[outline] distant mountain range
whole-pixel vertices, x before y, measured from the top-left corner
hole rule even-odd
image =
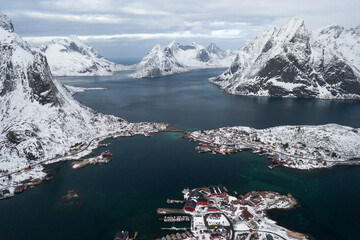
[[[303,20],[295,18],[280,29],[274,28],[265,31],[253,41],[240,48],[236,58],[228,69],[220,76],[210,79],[211,82],[218,85],[228,93],[239,95],[312,98],[335,99],[360,99],[360,91],[359,73],[360,65],[360,27],[349,29],[339,26],[327,27],[312,33],[307,30]]]
[[[103,57],[92,47],[88,46],[81,42],[77,36],[71,36],[65,39],[63,38],[55,39],[39,47],[39,49],[47,58],[52,74],[56,76],[98,76],[111,75],[117,71],[132,69],[134,67],[117,64],[108,60]]]
[[[142,60],[137,66],[135,73],[129,75],[136,78],[149,77],[155,77],[169,75],[177,73],[184,72],[194,69],[225,67],[229,67],[231,63],[235,58],[237,52],[228,50],[227,51],[223,51],[212,42],[208,47],[195,43],[188,45],[183,45],[174,41],[167,46],[156,45]]]

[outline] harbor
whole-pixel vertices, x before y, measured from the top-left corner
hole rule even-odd
[[[166,216],[160,220],[174,223],[172,227],[161,227],[161,230],[168,231],[183,231],[172,234],[157,239],[162,240],[203,239],[210,240],[214,239],[225,240],[265,239],[270,240],[278,239],[291,240],[306,240],[310,238],[304,234],[287,229],[277,225],[267,217],[266,210],[275,208],[282,209],[290,209],[297,205],[297,200],[290,194],[284,195],[271,191],[255,191],[246,193],[245,195],[233,196],[229,194],[227,188],[221,185],[205,188],[183,189],[184,200],[183,211],[190,216]],[[174,222],[190,221],[190,226],[176,226]],[[162,214],[167,211],[160,211]],[[171,211],[176,211],[176,209],[171,209]]]

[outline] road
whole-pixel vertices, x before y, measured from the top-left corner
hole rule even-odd
[[[78,155],[79,154],[85,151],[90,147],[93,142],[98,140],[99,139],[105,139],[121,135],[119,134],[123,134],[127,133],[131,136],[137,135],[128,130],[122,132],[118,132],[114,134],[109,134],[104,136],[98,137],[91,139],[87,145],[82,149],[76,152],[70,154],[66,156],[54,157],[53,158],[45,159],[35,163],[29,165],[25,168],[14,171],[0,176],[0,179],[2,179],[10,176],[19,172],[23,171],[28,168],[31,168],[35,166],[40,165],[46,162],[51,161],[57,160],[61,161],[61,159],[67,158]],[[188,133],[185,131],[171,126],[167,126],[167,128],[163,130],[159,130],[158,132],[181,132],[185,134]],[[17,185],[12,185],[4,184],[0,183],[1,186],[14,187],[19,186]],[[157,132],[152,132],[155,133]]]
[[[285,156],[293,158],[302,160],[302,159],[310,161],[322,161],[331,163],[350,164],[360,164],[360,157],[355,157],[351,158],[354,160],[350,160],[338,161],[334,160],[318,159],[309,158],[298,156],[296,156],[278,151],[274,150],[271,150],[272,152]],[[249,145],[241,149],[254,148],[258,148],[259,146],[254,144],[246,143]],[[209,144],[213,143],[208,140],[206,140],[198,138],[199,139],[193,139],[200,142],[204,142]],[[230,144],[220,144],[223,146],[232,146],[240,144],[238,143],[234,143]],[[268,155],[269,155],[269,153],[265,153]]]
[[[34,167],[34,166],[43,164],[44,163],[50,161],[59,160],[61,159],[70,157],[75,156],[85,151],[90,147],[93,142],[98,140],[99,139],[105,139],[110,138],[110,137],[119,135],[121,133],[116,133],[118,134],[111,134],[100,137],[97,137],[89,141],[89,143],[82,149],[74,153],[72,153],[66,156],[55,157],[47,159],[45,159],[36,163],[31,164],[25,168],[14,171],[0,176],[0,179],[7,177],[13,174],[15,174],[19,171],[22,171],[28,168]],[[14,186],[18,186],[16,185],[9,185],[1,184],[0,182],[0,185],[5,186],[11,187]],[[127,131],[130,135],[132,133],[128,131]],[[122,133],[124,133],[123,131]]]

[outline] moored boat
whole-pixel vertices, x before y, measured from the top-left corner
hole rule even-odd
[[[129,239],[129,235],[128,231],[121,231],[120,233],[120,231],[116,233],[115,236],[114,240],[127,240]]]

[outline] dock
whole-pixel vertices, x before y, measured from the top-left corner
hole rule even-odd
[[[186,214],[184,210],[182,209],[176,209],[162,208],[158,208],[157,210],[157,214],[163,215],[172,214]]]
[[[165,216],[164,218],[160,218],[159,220],[163,220],[165,222],[180,222],[191,221],[191,218],[188,216]]]
[[[169,204],[174,203],[185,203],[185,201],[183,200],[175,200],[167,199],[167,203]]]
[[[170,228],[161,228],[161,230],[165,230],[176,231],[185,231],[191,228],[181,227],[183,228],[172,227]]]

